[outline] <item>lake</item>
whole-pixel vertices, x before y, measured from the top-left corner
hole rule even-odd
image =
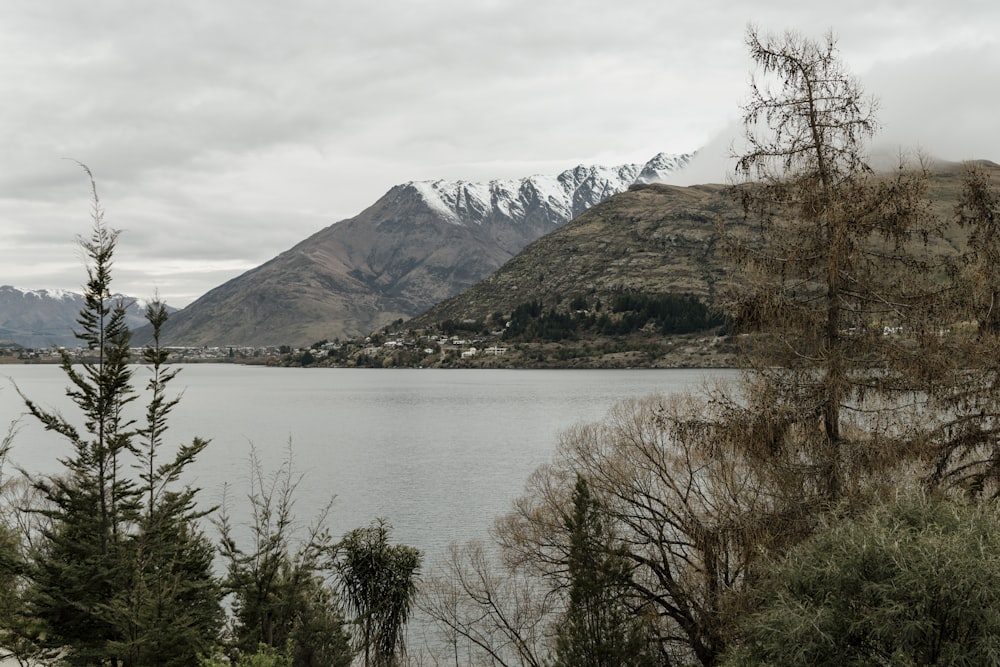
[[[485,537],[494,517],[507,510],[534,468],[552,458],[559,434],[576,423],[601,419],[618,400],[696,387],[705,376],[727,372],[715,370],[568,370],[300,369],[218,364],[184,365],[169,390],[184,395],[170,417],[165,441],[170,446],[200,436],[212,442],[190,469],[187,481],[202,489],[200,500],[205,505],[221,503],[227,485],[231,516],[238,524],[246,515],[250,451],[253,446],[267,471],[275,471],[290,452],[296,469],[302,476],[296,495],[295,515],[305,525],[335,495],[328,523],[335,537],[382,516],[393,526],[393,540],[419,547],[432,559],[450,543]],[[52,365],[0,365],[0,424],[4,427],[25,411],[12,380],[34,401],[73,418],[78,412],[65,396],[67,381],[60,368]],[[46,433],[29,415],[21,420],[10,459],[31,473],[59,473],[58,458],[70,454],[70,446],[56,434]],[[146,367],[136,367],[134,385],[143,387],[149,376]],[[140,400],[135,404],[137,416],[146,405]]]

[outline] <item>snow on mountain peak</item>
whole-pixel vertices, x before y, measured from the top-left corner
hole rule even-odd
[[[66,300],[73,300],[81,296],[77,293],[69,290],[55,289],[39,289],[35,290],[22,288],[8,285],[2,285],[0,290],[10,293],[15,293],[23,297],[33,297],[39,299],[49,299],[65,301]]]
[[[691,154],[676,155],[660,153],[645,164],[630,164],[617,166],[581,165],[555,176],[537,175],[519,179],[497,180],[481,183],[460,180],[414,181],[406,184],[417,192],[428,205],[453,224],[481,224],[497,217],[520,221],[531,211],[543,211],[554,224],[561,224],[575,217],[594,205],[629,188],[633,184],[661,181],[667,175],[684,167],[691,158]]]
[[[659,153],[644,165],[637,179],[637,182],[646,183],[664,182],[669,175],[682,169],[687,165],[694,156],[694,154],[686,154],[680,155],[663,153]]]

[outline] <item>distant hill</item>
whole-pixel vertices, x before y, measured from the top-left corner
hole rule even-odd
[[[50,290],[31,290],[5,285],[0,287],[0,343],[10,343],[27,348],[76,347],[80,343],[73,333],[81,327],[75,322],[84,305],[84,295],[68,291]],[[130,304],[127,313],[127,323],[130,328],[137,329],[147,324],[144,315],[145,301],[116,294]]]
[[[647,163],[612,167],[580,166],[553,177],[534,176],[517,180],[476,183],[461,181],[412,182],[396,186],[358,216],[331,225],[260,266],[208,292],[169,320],[163,334],[166,345],[207,346],[309,344],[320,339],[361,336],[395,320],[409,318],[479,282],[521,251],[525,245],[559,227],[596,204],[636,184],[659,180],[688,163],[690,155],[658,155]]]

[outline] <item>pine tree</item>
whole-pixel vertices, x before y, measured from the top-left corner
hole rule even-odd
[[[111,266],[119,232],[106,226],[92,173],[84,166],[91,183],[93,227],[89,238],[79,240],[88,260],[84,307],[77,321],[81,328],[75,335],[84,343],[90,359],[78,366],[66,351],[62,351],[62,369],[72,385],[66,392],[84,415],[83,431],[59,413],[47,411],[26,397],[27,409],[49,430],[60,434],[73,446],[71,455],[61,460],[66,474],[36,480],[36,486],[50,505],[43,512],[50,522],[43,535],[45,541],[30,568],[29,612],[44,622],[46,643],[68,649],[69,664],[120,663],[117,655],[107,653],[108,643],[118,637],[107,610],[117,594],[129,586],[127,531],[129,518],[137,510],[139,501],[135,484],[122,472],[131,445],[135,426],[125,415],[125,407],[136,398],[131,383],[129,344],[131,335],[125,320],[125,302],[111,296]]]
[[[568,604],[557,639],[555,666],[560,667],[600,667],[649,666],[655,664],[637,616],[627,603],[631,577],[631,568],[626,551],[615,544],[613,533],[601,513],[599,505],[591,495],[586,479],[579,475],[572,496],[572,514],[564,519],[569,537],[569,546],[567,567],[569,580]]]
[[[58,412],[48,411],[24,396],[29,411],[49,430],[59,434],[73,447],[70,455],[60,459],[66,473],[33,480],[45,503],[40,512],[46,519],[39,547],[29,556],[25,617],[41,624],[32,634],[41,645],[63,653],[65,662],[72,665],[189,665],[216,641],[221,618],[219,589],[212,575],[213,549],[196,525],[203,512],[197,511],[194,488],[176,489],[181,473],[207,444],[198,438],[164,463],[160,454],[167,417],[178,400],[166,398],[165,385],[177,373],[163,368],[168,356],[159,344],[159,330],[166,318],[165,306],[156,300],[146,312],[154,331],[154,342],[143,355],[152,372],[145,427],[137,428],[126,409],[137,397],[133,384],[125,301],[111,293],[111,268],[119,232],[106,226],[94,179],[88,168],[82,165],[91,181],[93,227],[89,238],[79,240],[88,261],[84,308],[79,315],[77,336],[86,346],[86,359],[80,364],[63,350],[62,367],[71,384],[67,394],[83,415],[83,429]],[[129,462],[140,461],[139,484],[127,471]]]

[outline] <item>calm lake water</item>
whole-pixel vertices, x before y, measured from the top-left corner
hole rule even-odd
[[[721,371],[679,370],[457,370],[286,369],[207,364],[184,366],[170,388],[184,395],[170,417],[166,441],[170,446],[200,436],[212,442],[190,470],[188,481],[202,489],[201,499],[206,505],[221,503],[227,484],[230,512],[237,523],[246,516],[250,450],[253,446],[267,471],[275,471],[290,451],[296,470],[303,475],[296,497],[295,515],[304,525],[335,495],[329,526],[335,536],[382,516],[392,524],[394,540],[418,547],[433,557],[450,543],[485,537],[494,517],[506,511],[535,467],[551,459],[560,433],[577,422],[599,420],[618,400],[696,387],[707,374]],[[49,365],[0,365],[0,426],[5,427],[25,411],[11,380],[31,399],[73,418],[77,411],[65,396],[66,378],[58,367]],[[22,418],[10,460],[33,473],[59,473],[58,458],[70,454],[69,444],[28,417]],[[145,386],[148,369],[136,367],[135,385]]]

